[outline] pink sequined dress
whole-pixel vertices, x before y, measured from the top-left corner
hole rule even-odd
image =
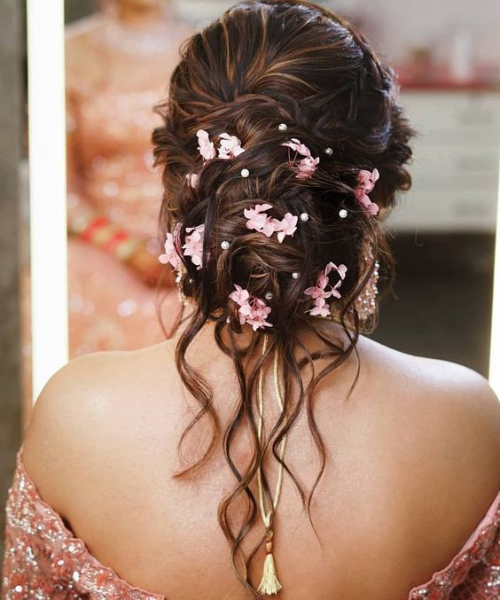
[[[33,598],[40,600],[168,600],[164,597],[132,586],[112,569],[102,564],[90,553],[82,539],[75,537],[69,526],[53,508],[41,498],[34,484],[25,471],[20,450],[17,457],[17,463],[13,484],[10,488],[6,512],[6,544],[3,567],[2,600],[25,600]],[[429,581],[411,589],[405,600],[500,600],[500,490],[493,503],[463,547],[447,566],[433,575]]]
[[[158,217],[162,194],[160,174],[153,167],[151,132],[160,122],[160,117],[153,112],[153,107],[166,97],[169,78],[179,59],[179,45],[193,32],[187,26],[166,18],[150,30],[126,28],[115,19],[103,13],[72,26],[68,32],[66,59],[67,68],[68,152],[68,209],[70,215],[90,209],[146,240],[150,251],[157,257],[161,246],[158,236]],[[155,289],[142,282],[139,276],[113,256],[73,236],[69,242],[69,272],[70,356],[104,350],[131,350],[160,342],[164,337],[157,319]],[[167,326],[171,315],[178,310],[177,293],[172,288],[163,310]]]

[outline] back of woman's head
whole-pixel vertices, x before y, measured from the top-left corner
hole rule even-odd
[[[390,280],[392,263],[380,219],[394,204],[397,191],[408,189],[412,181],[404,165],[412,157],[408,141],[414,133],[402,114],[394,73],[379,60],[364,38],[339,16],[306,2],[263,0],[238,4],[185,44],[180,62],[172,75],[168,101],[159,108],[165,124],[154,132],[157,164],[162,164],[165,193],[161,221],[169,235],[165,258],[177,267],[179,284],[185,297],[191,299],[194,309],[177,347],[177,363],[182,379],[200,403],[200,416],[207,413],[217,433],[219,420],[212,407],[210,387],[201,373],[194,372],[186,361],[186,349],[207,320],[214,321],[217,343],[233,360],[240,384],[241,396],[236,416],[224,436],[225,454],[234,471],[229,448],[237,428],[247,423],[254,434],[255,460],[248,472],[238,474],[234,495],[222,502],[222,513],[242,490],[256,506],[248,486],[268,447],[260,448],[256,434],[253,399],[258,373],[273,351],[278,351],[287,368],[282,380],[286,406],[270,441],[274,455],[280,441],[296,420],[303,406],[311,407],[311,397],[318,380],[339,365],[354,350],[358,332],[372,312],[374,273],[379,261],[381,284]],[[332,361],[306,385],[302,380],[303,369],[318,358],[302,347],[297,357],[301,329],[317,333]],[[351,343],[344,345],[329,332],[325,315],[342,324]],[[238,345],[238,333],[251,326],[255,332],[248,348]],[[310,428],[324,461],[321,438],[311,414]],[[265,335],[269,341],[262,355],[254,359]],[[236,548],[240,541],[225,527],[223,516],[220,521]],[[195,467],[205,463],[217,440],[213,444]]]

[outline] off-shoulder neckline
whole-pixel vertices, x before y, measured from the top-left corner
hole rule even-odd
[[[76,536],[57,511],[42,498],[36,484],[27,473],[22,457],[23,445],[17,452],[16,461],[16,467],[33,491],[37,500],[54,519],[69,541],[76,543],[82,547],[85,558],[95,567],[108,573],[130,591],[144,595],[146,600],[169,600],[166,596],[153,593],[134,586],[121,577],[114,569],[101,563],[89,550],[84,540]],[[448,563],[445,567],[433,573],[427,581],[411,588],[405,600],[409,600],[420,591],[430,587],[441,577],[454,567],[457,562],[468,552],[481,534],[495,523],[495,518],[500,522],[500,489],[486,512],[461,548]]]
[[[84,540],[76,536],[72,530],[66,523],[62,516],[48,503],[41,497],[38,487],[27,472],[22,457],[23,446],[21,446],[17,453],[16,460],[16,469],[22,476],[24,480],[34,493],[36,500],[55,521],[59,529],[67,538],[69,543],[73,543],[82,548],[84,558],[95,568],[108,573],[112,579],[118,582],[132,593],[144,595],[144,600],[169,600],[166,596],[148,591],[139,587],[134,586],[122,577],[111,567],[103,564],[91,553]]]

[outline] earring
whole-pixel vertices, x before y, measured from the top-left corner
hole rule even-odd
[[[175,281],[177,285],[178,289],[178,296],[179,300],[184,306],[188,306],[189,304],[193,302],[193,299],[185,296],[183,289],[182,281],[184,276],[187,272],[183,263],[181,261],[176,270],[176,274]],[[193,279],[189,279],[189,283],[193,285]]]
[[[375,261],[374,269],[365,287],[355,301],[355,308],[361,321],[365,321],[377,311],[378,282],[379,280],[379,270],[380,266],[378,261]],[[373,254],[371,250],[369,253],[364,256],[364,262],[372,264],[373,258]]]

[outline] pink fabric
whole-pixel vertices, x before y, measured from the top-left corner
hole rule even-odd
[[[92,556],[81,539],[76,538],[57,512],[41,498],[34,484],[25,471],[21,457],[22,448],[18,454],[14,480],[9,492],[6,513],[6,545],[3,565],[2,600],[17,600],[35,597],[39,600],[103,600],[166,600],[166,598],[129,585],[112,569],[103,565]],[[488,511],[461,550],[444,569],[435,573],[429,581],[411,590],[406,600],[500,600],[500,491]]]

